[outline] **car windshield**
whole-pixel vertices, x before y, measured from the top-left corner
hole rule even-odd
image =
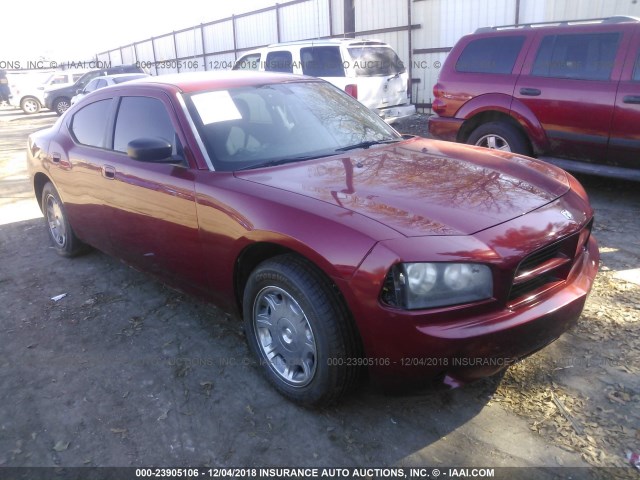
[[[216,171],[232,171],[335,155],[352,148],[368,148],[373,145],[401,140],[401,136],[374,113],[352,98],[329,83],[316,81],[301,81],[194,93],[188,96],[189,109]]]

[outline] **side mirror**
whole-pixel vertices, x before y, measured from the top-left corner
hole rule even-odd
[[[83,90],[85,89],[77,89],[76,92],[76,94],[82,94],[87,93]]]
[[[172,158],[172,145],[164,139],[155,137],[156,138],[138,138],[128,143],[127,148],[127,153],[129,157],[135,160],[146,162],[167,163],[171,163],[176,161]]]

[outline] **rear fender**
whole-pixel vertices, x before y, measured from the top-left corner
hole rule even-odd
[[[487,94],[475,97],[464,104],[456,113],[456,117],[465,120],[463,126],[460,130],[458,141],[464,142],[470,134],[477,126],[486,121],[496,121],[502,116],[509,117],[514,123],[518,125],[530,141],[535,154],[541,154],[549,150],[549,142],[542,126],[534,114],[525,104],[509,95],[499,94]]]

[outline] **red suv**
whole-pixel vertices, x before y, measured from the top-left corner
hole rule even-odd
[[[465,143],[535,156],[569,170],[606,176],[640,180],[640,66],[640,19],[629,17],[612,17],[605,19],[499,27],[482,28],[460,40],[448,55],[434,90],[433,110],[436,114],[429,119],[429,132],[436,138]]]

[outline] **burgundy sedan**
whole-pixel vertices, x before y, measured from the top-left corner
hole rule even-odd
[[[388,386],[414,384],[433,379],[454,386],[496,372],[552,342],[578,320],[596,274],[599,258],[596,241],[590,234],[594,215],[584,190],[571,175],[555,167],[520,155],[401,135],[348,95],[324,81],[298,76],[233,72],[156,77],[99,90],[72,107],[49,129],[32,134],[28,142],[28,169],[54,246],[60,255],[74,256],[90,245],[160,277],[164,282],[206,298],[243,315],[248,343],[267,377],[282,395],[303,404],[323,404],[338,400],[366,369],[373,379]]]

